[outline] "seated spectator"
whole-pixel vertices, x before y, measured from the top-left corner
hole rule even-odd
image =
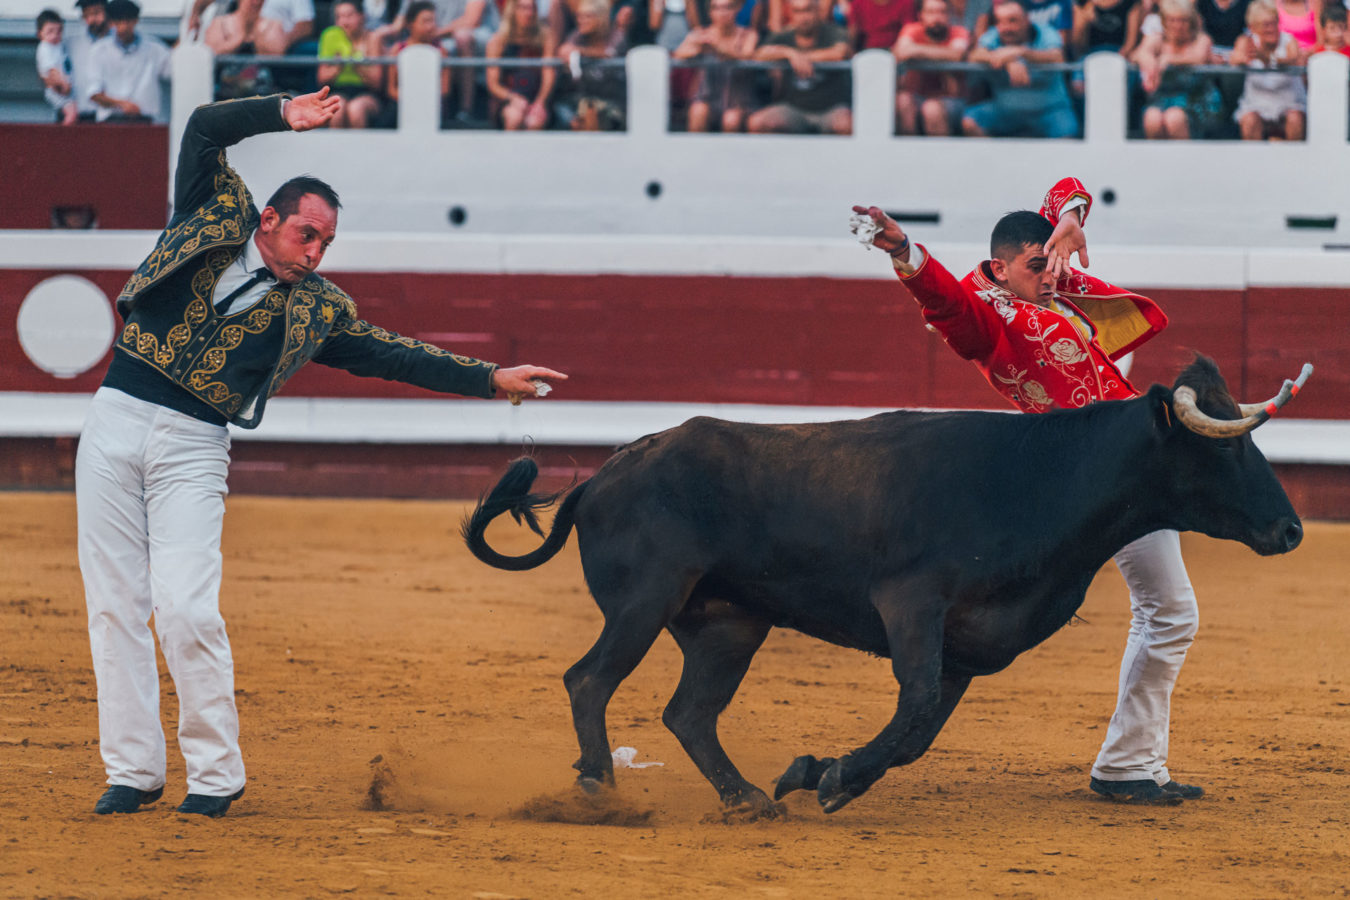
[[[759,0],[765,5],[764,20],[764,29],[769,35],[791,28],[790,0]],[[845,25],[847,21],[846,11],[852,0],[817,0],[818,13],[821,21]],[[842,19],[837,14],[841,7],[846,12]]]
[[[1129,58],[1135,50],[1140,40],[1143,11],[1142,0],[1081,0],[1074,7],[1071,45],[1076,56],[1081,57],[1100,51],[1113,51]]]
[[[1328,51],[1338,52],[1350,57],[1350,44],[1347,40],[1347,8],[1338,3],[1329,2],[1324,5],[1320,18],[1323,40],[1313,49],[1313,53]]]
[[[695,95],[688,109],[688,131],[693,132],[707,132],[712,121],[719,121],[722,133],[734,133],[742,130],[749,107],[751,86],[748,72],[735,69],[734,62],[752,58],[758,43],[758,36],[754,30],[736,25],[737,0],[711,0],[709,11],[711,25],[692,30],[673,53],[674,58],[683,60],[696,59],[709,64],[696,72],[693,89]]]
[[[953,72],[913,70],[904,72],[900,78],[896,101],[897,131],[903,135],[925,134],[931,136],[947,136],[959,132],[963,112],[964,78]],[[922,61],[960,62],[971,45],[969,35],[964,27],[951,25],[951,12],[948,0],[920,0],[919,20],[904,26],[892,51],[899,62]]]
[[[1275,0],[1279,30],[1290,35],[1297,41],[1301,51],[1308,52],[1318,43],[1318,18],[1321,8],[1328,0]],[[1339,0],[1329,0],[1334,3]]]
[[[497,31],[500,23],[497,4],[491,0],[434,0],[438,24],[437,37],[443,40],[447,50],[453,55],[465,58],[480,57],[484,55],[487,43]],[[482,124],[474,115],[476,69],[470,65],[454,68],[453,75],[458,107],[454,121],[461,126],[470,127]]]
[[[757,50],[754,58],[769,61],[787,61],[790,72],[778,73],[778,102],[752,114],[746,123],[751,133],[803,133],[850,134],[852,129],[850,75],[846,72],[821,72],[816,69],[816,63],[845,61],[852,55],[847,32],[832,21],[822,21],[817,0],[791,0],[790,8],[792,28],[772,35]]]
[[[531,67],[489,66],[486,71],[487,88],[492,98],[492,117],[504,130],[542,130],[549,122],[549,103],[557,76],[553,67]],[[555,57],[555,47],[551,33],[542,27],[535,0],[506,0],[501,26],[486,46],[486,56],[496,59],[548,59]]]
[[[282,55],[285,50],[285,32],[280,21],[262,16],[263,0],[240,0],[234,12],[211,19],[202,41],[217,55],[253,56],[258,55]],[[273,92],[274,82],[270,68],[254,63],[222,65],[217,78],[217,94],[220,99],[246,97]]]
[[[1058,31],[1051,27],[1032,24],[1020,0],[996,0],[993,10],[994,24],[979,40],[969,56],[970,61],[986,64],[995,70],[991,85],[992,99],[968,108],[961,126],[968,136],[1008,136],[1066,138],[1078,135],[1078,123],[1061,72],[1032,72],[1029,66],[1064,62],[1064,54]]]
[[[586,65],[587,61],[617,60],[626,53],[627,45],[622,31],[611,26],[609,0],[580,0],[575,8],[576,28],[559,49],[559,55],[568,63],[570,80],[567,96],[561,105],[563,114],[560,118],[569,122],[571,129],[581,131],[621,131],[626,129],[627,80],[623,66]]]
[[[1163,27],[1163,34],[1145,37],[1132,59],[1140,68],[1142,86],[1148,98],[1143,117],[1145,136],[1150,139],[1188,139],[1194,136],[1208,136],[1219,120],[1221,100],[1218,90],[1211,78],[1193,72],[1190,67],[1207,64],[1212,56],[1212,40],[1200,29],[1200,20],[1192,0],[1161,0],[1160,11]]]
[[[1306,90],[1302,75],[1290,72],[1248,72],[1235,116],[1243,140],[1283,139],[1292,141],[1303,140],[1306,128]],[[1279,14],[1274,0],[1252,0],[1247,13],[1248,32],[1239,38],[1232,55],[1232,64],[1253,69],[1269,69],[1281,66],[1297,66],[1302,58],[1296,38],[1279,30]]]
[[[848,26],[852,45],[856,50],[873,49],[893,49],[903,28],[916,21],[917,9],[923,0],[852,0],[848,8]]]
[[[393,48],[393,55],[397,55],[409,46],[422,45],[432,47],[442,58],[447,54],[437,37],[438,31],[435,5],[429,0],[416,0],[407,7],[404,16],[408,37]],[[397,104],[399,97],[399,76],[397,63],[387,66],[386,79],[386,93],[388,101]],[[443,103],[450,93],[450,70],[442,67],[440,71],[440,93]]]
[[[381,111],[384,72],[382,66],[345,64],[321,64],[317,70],[318,83],[330,86],[333,94],[340,98],[341,105],[329,125],[334,128],[365,128],[370,126]],[[335,24],[324,30],[319,39],[318,56],[322,59],[342,59],[358,61],[379,56],[381,51],[378,38],[367,30],[361,0],[338,0],[332,7]]]
[[[260,15],[264,18],[278,22],[281,29],[281,49],[276,55],[282,55],[288,52],[302,53],[306,51],[313,52],[315,44],[305,48],[304,43],[313,38],[315,13],[313,0],[264,0]],[[212,21],[230,12],[235,12],[242,3],[235,0],[194,0],[188,14],[187,30],[194,38],[200,31],[203,13],[214,5],[218,13]]]
[[[108,34],[110,29],[106,16],[106,0],[77,0],[76,5],[81,11],[82,27],[75,28],[66,38],[66,45],[72,67],[72,95],[76,101],[79,121],[91,121],[95,119],[98,108],[91,99],[92,91],[90,84],[92,71],[91,54],[94,44]]]
[[[1227,62],[1237,41],[1246,28],[1246,12],[1251,0],[1197,0],[1197,10],[1202,22],[1203,29],[1213,41],[1215,58],[1223,62]]]
[[[150,122],[161,118],[161,81],[167,81],[171,76],[170,52],[167,46],[155,36],[141,34],[138,30],[139,6],[131,0],[112,0],[107,6],[107,17],[113,33],[95,45],[91,52],[90,97],[98,107],[97,122]]]
[[[63,38],[64,23],[60,15],[52,9],[45,9],[37,16],[36,25],[39,42],[36,51],[36,67],[39,77],[44,85],[44,97],[55,112],[56,121],[64,125],[72,125],[77,121],[78,111],[73,95],[73,71]]]

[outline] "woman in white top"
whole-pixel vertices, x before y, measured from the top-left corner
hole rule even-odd
[[[1234,116],[1239,125],[1243,140],[1263,140],[1269,138],[1302,141],[1306,132],[1306,88],[1301,74],[1285,72],[1252,72],[1247,75],[1243,93]],[[1297,66],[1303,61],[1296,38],[1279,30],[1277,8],[1274,0],[1253,0],[1245,16],[1249,30],[1239,37],[1231,58],[1232,64],[1255,69],[1270,69],[1279,66]]]

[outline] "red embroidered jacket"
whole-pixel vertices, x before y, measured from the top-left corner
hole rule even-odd
[[[1021,299],[995,282],[985,261],[959,282],[924,249],[924,259],[913,273],[899,277],[922,307],[924,317],[959,355],[974,362],[992,386],[1021,410],[1034,413],[1056,408],[1079,408],[1097,400],[1128,399],[1139,394],[1113,362],[1150,339],[1167,325],[1167,317],[1154,302],[1074,269],[1057,283],[1058,300],[1081,319],[1082,329],[1069,316]],[[1049,189],[1040,212],[1054,224],[1070,201],[1081,200],[1080,219],[1085,222],[1092,198],[1078,180],[1066,177]]]

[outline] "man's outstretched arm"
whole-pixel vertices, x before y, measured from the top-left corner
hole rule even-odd
[[[184,131],[175,177],[174,204],[175,216],[186,215],[204,203],[216,189],[215,177],[226,165],[224,149],[253,135],[287,130],[304,131],[319,127],[331,119],[340,104],[338,97],[330,97],[328,88],[324,86],[319,92],[292,98],[279,95],[218,102],[198,107],[190,117]]]

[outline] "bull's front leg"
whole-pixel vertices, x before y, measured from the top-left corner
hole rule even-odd
[[[779,780],[776,797],[799,788],[816,788],[820,804],[826,812],[834,812],[862,794],[890,768],[914,761],[927,750],[968,686],[970,677],[945,674],[942,670],[943,623],[946,606],[936,600],[916,600],[916,592],[890,584],[874,593],[874,603],[885,623],[895,677],[902,687],[895,714],[885,728],[867,745],[837,760],[817,760],[812,757],[800,757]]]

